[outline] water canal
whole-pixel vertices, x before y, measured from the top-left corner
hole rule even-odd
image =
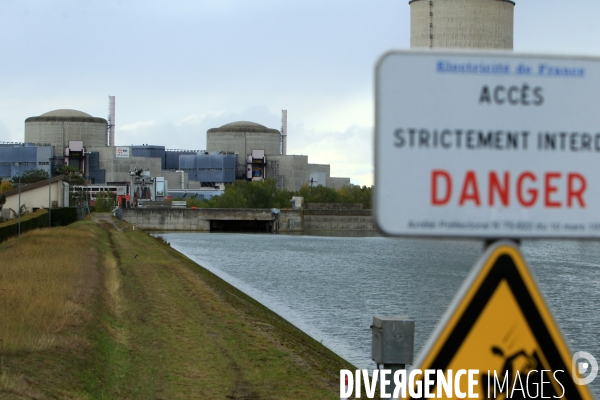
[[[415,319],[415,356],[419,352],[482,251],[482,241],[406,239],[375,237],[349,237],[216,233],[160,233],[176,249],[264,304],[361,369],[373,369],[376,365],[370,360],[371,342],[370,326],[373,314],[392,315],[406,315]],[[522,251],[572,351],[587,351],[600,360],[600,241],[524,241]],[[592,385],[593,391],[600,394],[600,377]]]

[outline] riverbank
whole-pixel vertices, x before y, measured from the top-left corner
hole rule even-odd
[[[3,266],[0,272],[0,311],[3,321],[13,321],[0,329],[0,393],[2,398],[152,398],[309,399],[339,399],[339,370],[354,367],[268,309],[160,241],[124,222],[115,221],[107,214],[66,227],[33,231],[0,244],[0,256]]]

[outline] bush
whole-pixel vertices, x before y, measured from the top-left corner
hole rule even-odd
[[[215,196],[208,200],[187,199],[187,207],[210,208],[278,208],[282,209],[291,208],[291,196],[303,196],[305,203],[362,203],[365,209],[371,209],[372,187],[349,185],[345,186],[340,189],[330,188],[320,185],[313,187],[306,184],[297,192],[292,192],[285,189],[277,189],[275,180],[270,177],[262,181],[252,181],[238,180],[233,183],[226,185],[224,194],[220,196]]]
[[[103,192],[97,194],[96,199],[96,205],[95,203],[96,212],[110,212],[115,202],[116,197],[114,193],[110,192]]]
[[[47,209],[41,209],[33,213],[29,213],[25,216],[21,215],[21,234],[29,230],[47,227],[48,223]],[[51,222],[52,226],[65,226],[77,221],[77,209],[73,207],[65,207],[52,209],[51,218]],[[10,237],[18,235],[18,218],[16,218],[0,224],[0,243]]]
[[[207,201],[208,200],[199,200],[191,197],[186,200],[182,198],[180,199],[182,200],[173,200],[176,201],[186,201],[186,207],[189,208],[195,207],[200,208],[207,208],[205,205]]]
[[[48,226],[48,218],[46,209],[42,209],[30,214],[21,217],[21,222],[20,224],[21,234],[29,230],[40,228]],[[17,236],[19,231],[19,223],[18,219],[13,219],[0,224],[0,242],[1,242],[13,236]]]
[[[38,182],[49,178],[49,174],[45,171],[40,169],[31,169],[22,173],[20,179],[18,175],[12,178],[13,186],[18,184],[20,180],[21,185],[25,185]]]
[[[77,208],[73,207],[64,207],[62,208],[53,208],[51,212],[51,220],[52,226],[65,226],[77,221]]]
[[[13,189],[13,186],[11,182],[7,180],[1,180],[0,183],[0,193],[2,193]]]
[[[362,203],[365,209],[370,209],[371,207],[372,187],[354,185],[350,184],[338,189],[330,188],[319,185],[315,187],[310,187],[307,183],[299,190],[298,195],[304,197],[304,203]]]
[[[154,237],[156,238],[154,239],[156,239],[161,243],[170,247],[170,243],[163,237],[159,235],[158,235]]]

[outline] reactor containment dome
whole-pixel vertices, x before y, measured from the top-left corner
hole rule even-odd
[[[55,146],[55,157],[63,156],[63,149],[69,146],[69,141],[83,141],[86,147],[107,147],[107,121],[102,118],[97,118],[81,111],[69,109],[60,109],[45,113],[39,116],[34,117],[30,117],[25,120],[25,142],[30,143]]]
[[[264,150],[264,156],[273,156],[281,154],[281,134],[279,130],[268,128],[260,124],[248,121],[238,121],[226,124],[218,128],[212,128],[207,131],[207,150],[209,153],[214,152],[220,152],[238,155],[237,168],[237,176],[245,174],[247,157],[251,155],[253,150]]]
[[[218,128],[212,128],[207,131],[207,152],[220,151],[248,155],[252,149],[260,149],[264,150],[266,155],[280,155],[280,138],[281,134],[278,130],[269,128],[257,123],[246,121],[237,121],[222,126]]]

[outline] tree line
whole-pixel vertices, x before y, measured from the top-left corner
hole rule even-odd
[[[9,179],[4,180],[0,179],[0,193],[15,189],[19,187],[19,183],[23,188],[23,186],[44,180],[49,179],[49,174],[47,171],[39,169],[31,169],[23,172],[20,176],[16,175]],[[85,179],[82,173],[78,168],[66,165],[60,167],[58,171],[58,175],[64,175],[64,180],[71,185],[85,185]]]
[[[187,200],[187,207],[210,208],[292,208],[291,200],[294,195],[304,197],[304,203],[362,203],[365,209],[371,209],[371,199],[372,187],[353,185],[348,185],[338,189],[325,187],[321,185],[312,187],[307,184],[303,185],[299,191],[290,191],[286,189],[277,189],[275,180],[270,178],[260,181],[252,181],[238,180],[225,186],[225,191],[223,195],[215,196],[208,200],[198,200],[191,198]]]
[[[223,195],[215,196],[208,200],[198,200],[194,198],[187,199],[187,207],[210,208],[292,208],[291,200],[294,195],[303,197],[305,203],[362,203],[365,209],[371,209],[371,201],[372,187],[353,185],[347,185],[339,189],[330,188],[320,185],[312,187],[306,183],[297,191],[290,191],[286,189],[278,189],[274,178],[269,178],[259,181],[238,180],[225,186],[225,191]],[[64,166],[59,169],[59,174],[65,175],[65,180],[72,185],[85,185],[85,180],[81,172],[76,168],[69,166]],[[45,170],[27,170],[21,175],[20,180],[22,186],[50,178]],[[0,194],[18,187],[19,177],[15,175],[12,179],[0,181]],[[111,198],[104,199],[101,195],[100,204],[96,204],[97,211],[99,206],[103,211],[111,202]],[[0,203],[2,203],[2,196],[0,196]]]

